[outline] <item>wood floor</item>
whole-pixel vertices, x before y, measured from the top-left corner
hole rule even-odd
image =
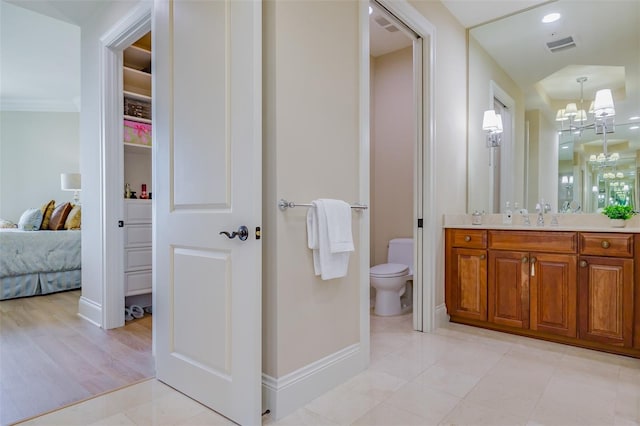
[[[152,335],[151,331],[152,323],[151,314],[128,322],[121,329],[103,330],[77,316],[77,310],[80,290],[49,295],[10,300],[0,301],[0,424],[5,425],[148,378],[154,377],[154,362],[151,351]]]

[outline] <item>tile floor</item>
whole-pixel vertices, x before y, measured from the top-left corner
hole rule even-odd
[[[453,324],[429,334],[411,331],[410,315],[389,318],[371,317],[371,364],[369,369],[346,383],[319,397],[289,416],[278,421],[265,416],[262,424],[273,426],[288,425],[578,425],[640,425],[640,360],[613,355]],[[221,425],[231,423],[190,399],[155,380],[150,380],[34,419],[23,424],[38,425]]]

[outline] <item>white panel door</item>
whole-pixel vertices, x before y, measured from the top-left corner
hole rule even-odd
[[[154,156],[154,323],[157,378],[243,426],[261,422],[261,243],[255,233],[261,218],[261,6],[259,1],[215,0],[156,0],[154,7],[153,46]],[[237,231],[242,224],[248,228],[248,238],[242,242],[238,237],[230,239],[220,233]]]

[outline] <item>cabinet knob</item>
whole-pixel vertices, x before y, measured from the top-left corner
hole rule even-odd
[[[528,257],[526,257],[526,256],[521,259],[521,260],[523,264],[526,264],[528,261],[529,260]]]
[[[468,235],[467,234],[464,238],[465,243],[466,242],[470,242],[471,241],[471,237]]]
[[[581,260],[579,264],[581,268],[582,267],[587,267],[587,261],[583,260]]]
[[[482,260],[483,260],[487,257],[485,256],[487,255],[483,254],[478,257]]]
[[[610,247],[610,243],[607,241],[605,240],[601,242],[601,247],[605,249],[606,249]]]
[[[530,260],[531,263],[534,264],[537,262],[537,258],[536,257],[532,257]]]

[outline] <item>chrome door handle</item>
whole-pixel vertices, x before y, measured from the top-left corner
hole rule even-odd
[[[237,236],[242,241],[243,241],[247,240],[249,233],[248,228],[244,225],[239,227],[237,231],[234,231],[230,233],[226,231],[223,231],[219,232],[219,235],[224,235],[228,237],[229,239],[233,239]]]

